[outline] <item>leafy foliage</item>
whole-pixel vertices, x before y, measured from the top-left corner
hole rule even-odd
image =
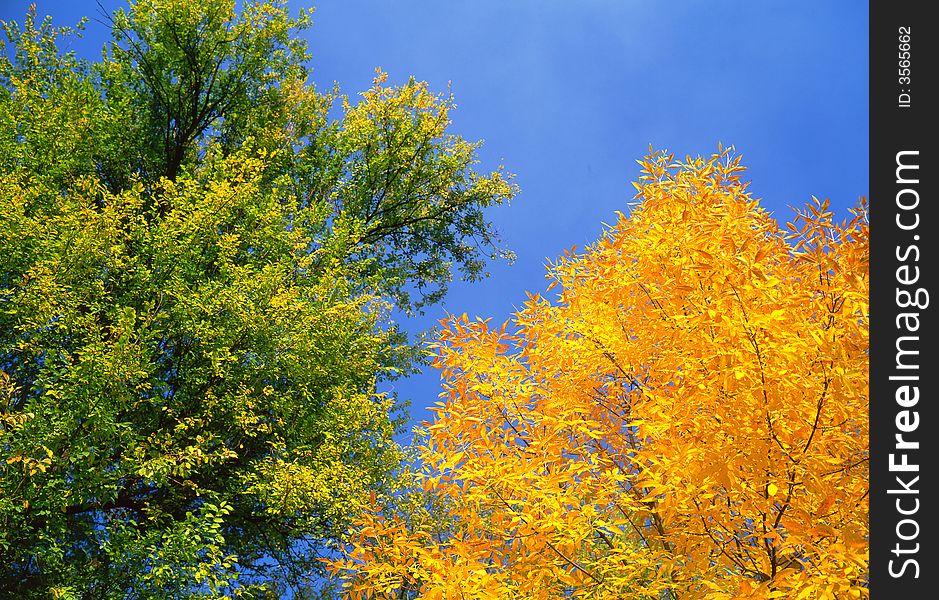
[[[440,299],[455,268],[470,278],[483,277],[486,258],[507,255],[482,210],[509,200],[516,190],[501,170],[486,176],[474,170],[477,145],[448,132],[451,98],[433,94],[419,81],[389,87],[382,72],[360,100],[316,91],[305,79],[306,48],[297,34],[308,24],[308,13],[292,19],[281,1],[248,3],[237,13],[231,0],[142,0],[112,16],[113,40],[97,64],[58,51],[59,38],[71,34],[28,12],[22,24],[4,23],[5,43],[0,56],[0,592],[23,598],[120,598],[267,597],[286,584],[299,596],[317,591],[320,562],[372,493],[385,497],[393,490],[402,452],[391,438],[400,424],[398,399],[377,392],[377,383],[410,372],[420,355],[390,319],[394,309],[410,311]]]
[[[549,268],[550,287],[560,287],[556,303],[532,295],[508,328],[461,316],[445,321],[435,349],[444,384],[443,400],[420,448],[410,509],[377,503],[357,527],[346,556],[330,563],[346,579],[347,597],[496,598],[842,598],[867,596],[868,484],[868,226],[864,202],[849,222],[835,223],[826,203],[813,200],[784,231],[746,191],[739,159],[723,149],[714,156],[677,162],[662,152],[646,157],[637,187],[641,203],[606,230],[601,240],[581,253],[571,250]]]

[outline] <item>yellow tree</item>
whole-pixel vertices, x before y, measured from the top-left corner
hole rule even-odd
[[[813,199],[783,230],[746,190],[739,159],[723,148],[712,157],[677,161],[659,152],[643,159],[636,206],[584,252],[570,251],[549,268],[550,287],[561,289],[555,301],[532,295],[508,327],[459,316],[442,323],[435,358],[444,382],[443,399],[419,449],[411,511],[393,513],[378,507],[355,531],[346,555],[331,566],[345,578],[349,597],[502,598],[847,598],[868,596],[868,223],[864,200],[849,220],[836,224],[827,203]]]

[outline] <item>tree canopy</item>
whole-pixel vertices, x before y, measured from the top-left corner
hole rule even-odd
[[[478,145],[449,132],[452,99],[415,80],[393,87],[379,71],[372,88],[357,98],[315,89],[307,74],[308,50],[299,33],[309,25],[309,12],[293,16],[281,0],[246,2],[237,11],[234,0],[140,0],[108,17],[113,37],[96,63],[62,52],[62,39],[76,33],[28,11],[21,23],[4,23],[0,46],[0,593],[21,598],[102,598],[268,597],[290,586],[295,594],[315,593],[320,562],[370,496],[389,497],[402,454],[392,437],[400,423],[400,401],[377,391],[380,382],[410,372],[422,355],[391,320],[395,310],[412,312],[441,299],[455,270],[470,281],[484,276],[488,259],[509,257],[483,210],[509,201],[517,190],[503,171],[476,171]]]
[[[739,158],[723,148],[715,156],[678,161],[661,151],[643,159],[636,204],[585,251],[570,250],[548,269],[549,287],[560,289],[554,301],[534,294],[506,325],[459,316],[443,321],[434,359],[444,382],[443,398],[419,448],[408,502],[387,506],[378,501],[355,528],[346,556],[333,561],[332,569],[344,577],[349,598],[856,598],[868,595],[868,215],[863,200],[849,221],[836,222],[825,201],[813,200],[783,229],[746,190]]]

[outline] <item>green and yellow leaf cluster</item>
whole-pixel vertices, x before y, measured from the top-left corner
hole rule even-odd
[[[450,132],[451,99],[414,80],[392,87],[381,73],[361,98],[318,92],[307,79],[308,53],[299,32],[310,24],[307,10],[294,18],[282,0],[237,3],[232,0],[140,0],[108,17],[113,36],[96,63],[59,51],[70,32],[29,11],[21,24],[4,22],[0,45],[0,594],[22,598],[115,598],[266,597],[289,589],[304,594],[321,583],[319,556],[328,553],[373,493],[389,497],[403,453],[392,437],[400,426],[401,401],[378,390],[380,382],[411,372],[422,355],[390,319],[394,310],[414,311],[441,298],[456,270],[469,279],[482,277],[487,259],[506,253],[482,210],[509,201],[517,189],[501,171],[486,175],[475,172],[477,146]]]

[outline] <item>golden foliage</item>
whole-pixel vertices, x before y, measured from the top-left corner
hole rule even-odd
[[[550,287],[560,288],[556,302],[532,295],[510,327],[460,316],[442,323],[435,362],[444,380],[443,400],[421,446],[411,514],[390,514],[379,507],[354,531],[347,555],[331,564],[345,578],[348,597],[497,598],[866,598],[868,557],[868,225],[864,200],[850,221],[835,223],[826,203],[814,199],[784,231],[745,190],[739,160],[723,149],[711,157],[678,162],[660,152],[640,161],[644,171],[636,185],[641,202],[584,252],[569,251],[549,269]]]

